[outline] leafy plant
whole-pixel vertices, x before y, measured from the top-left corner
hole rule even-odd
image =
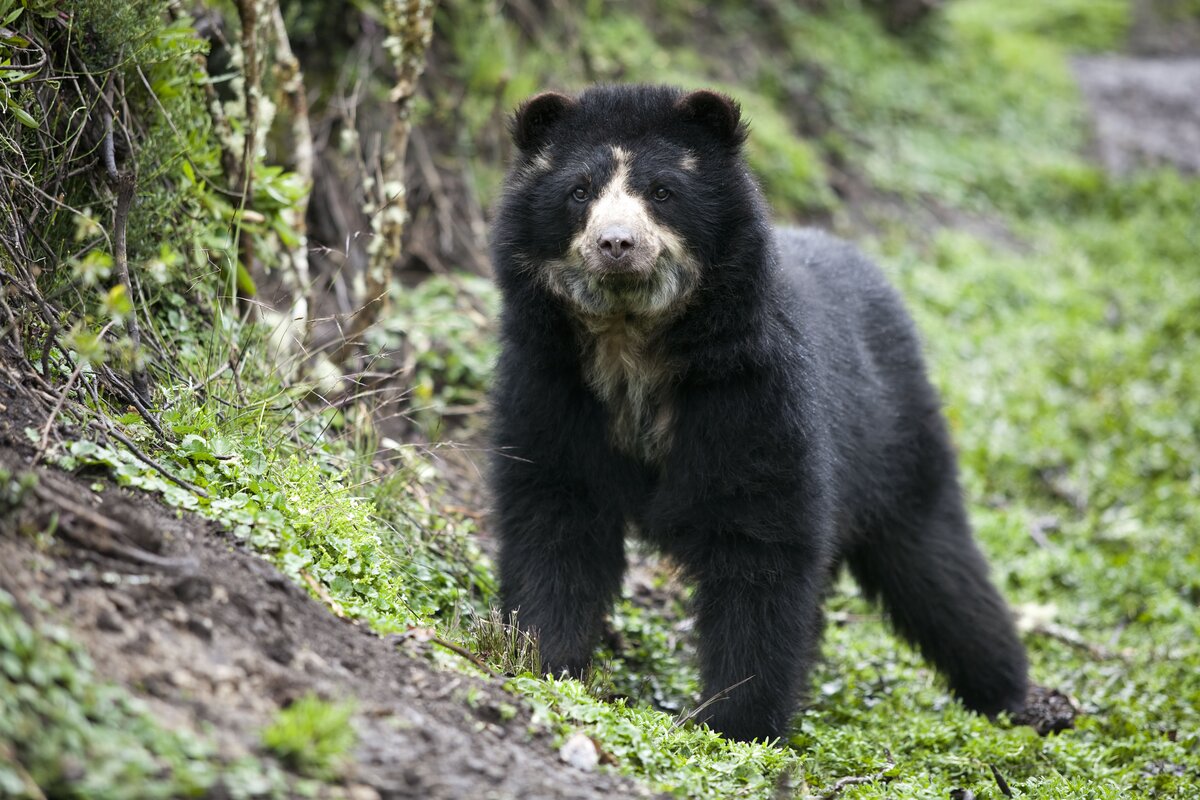
[[[273,723],[262,732],[263,744],[289,766],[310,777],[328,779],[336,777],[345,766],[346,759],[356,740],[356,735],[351,723],[355,705],[349,702],[339,703],[327,702],[312,694],[308,694],[278,712]]]

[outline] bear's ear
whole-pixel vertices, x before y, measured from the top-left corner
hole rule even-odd
[[[723,94],[709,90],[698,90],[682,96],[676,103],[676,108],[686,119],[704,126],[724,144],[738,146],[744,142],[747,133],[745,125],[741,121],[741,113],[739,104],[731,98]]]
[[[520,150],[528,152],[538,149],[543,143],[544,138],[549,128],[575,106],[575,100],[564,95],[554,92],[546,92],[537,95],[521,104],[517,109],[511,121],[510,128],[514,143]]]

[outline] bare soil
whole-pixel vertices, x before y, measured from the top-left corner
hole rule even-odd
[[[1140,166],[1169,166],[1191,174],[1200,173],[1200,57],[1182,58],[1140,58],[1112,55],[1076,59],[1074,70],[1088,104],[1092,125],[1095,155],[1104,167],[1114,174],[1123,175]]]
[[[38,489],[18,512],[35,530],[55,517],[57,529],[48,546],[19,531],[18,519],[0,520],[0,587],[14,596],[23,612],[34,617],[35,596],[53,608],[54,621],[67,627],[91,656],[98,674],[144,699],[165,727],[207,731],[227,757],[261,752],[260,734],[279,708],[311,691],[327,699],[355,698],[358,744],[345,779],[345,795],[362,800],[378,797],[459,800],[466,798],[606,798],[651,796],[646,788],[606,771],[584,771],[562,762],[549,732],[531,727],[529,711],[494,678],[469,676],[433,666],[419,642],[384,638],[334,615],[262,558],[243,549],[214,523],[169,509],[150,496],[107,485],[99,476],[79,476],[38,468]],[[30,453],[23,430],[43,421],[6,382],[0,369],[0,468],[27,471]],[[517,706],[517,715],[507,720],[504,706]]]

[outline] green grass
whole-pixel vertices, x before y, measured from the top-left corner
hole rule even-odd
[[[204,489],[208,498],[193,494],[125,449],[82,440],[70,443],[58,463],[68,469],[97,465],[108,468],[119,484],[159,493],[171,505],[218,520],[239,540],[270,557],[283,572],[310,589],[319,583],[318,597],[349,617],[365,619],[383,633],[457,618],[469,606],[480,612],[493,584],[472,537],[470,522],[442,515],[428,499],[440,491],[429,468],[415,452],[405,451],[383,480],[363,464],[345,440],[327,435],[331,425],[354,425],[331,408],[296,422],[281,413],[288,392],[261,375],[263,394],[231,416],[213,394],[203,401],[185,387],[167,391],[174,405],[161,417],[180,443],[154,454],[173,476]],[[130,415],[126,420],[128,433],[149,448],[156,446],[150,432]],[[293,428],[305,446],[298,445],[287,436]]]
[[[772,774],[796,759],[805,785],[818,792],[846,775],[876,775],[889,752],[895,761],[886,781],[846,789],[845,798],[946,797],[955,788],[998,797],[993,765],[1019,797],[1185,797],[1200,784],[1200,643],[1199,437],[1200,287],[1195,280],[1200,186],[1166,171],[1110,180],[1084,161],[1084,110],[1067,68],[1068,53],[1114,45],[1129,16],[1124,4],[962,2],[952,4],[946,24],[926,41],[908,45],[882,35],[875,21],[844,3],[823,17],[796,11],[786,30],[796,58],[817,59],[826,72],[822,93],[834,123],[818,144],[860,168],[873,185],[913,204],[929,202],[989,215],[1011,231],[1005,242],[991,242],[957,231],[915,231],[895,222],[866,247],[875,251],[906,295],[917,317],[960,449],[975,525],[1007,595],[1026,617],[1041,615],[1111,655],[1101,658],[1038,632],[1026,633],[1035,679],[1076,696],[1085,713],[1076,730],[1042,740],[1028,729],[994,725],[956,705],[926,665],[875,620],[830,627],[810,706],[801,714],[781,761],[769,747],[715,744],[697,752],[691,731],[672,731],[666,716],[591,699],[569,684],[519,683],[521,691],[548,703],[543,713],[565,733],[581,726],[610,750],[621,768],[686,797],[772,797]],[[635,658],[608,663],[600,686],[669,705],[697,689],[669,627],[675,619],[638,609],[626,600],[614,620],[633,645]],[[830,605],[846,619],[870,617],[870,611],[848,583]],[[721,766],[734,760],[746,772],[723,784]],[[655,670],[648,692],[630,668]],[[771,194],[778,173],[762,175]]]

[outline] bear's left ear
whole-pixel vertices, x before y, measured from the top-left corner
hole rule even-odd
[[[682,96],[676,103],[676,108],[686,119],[703,125],[723,143],[735,147],[741,145],[745,140],[747,133],[746,127],[741,120],[740,106],[735,100],[723,94],[709,90],[698,90]]]
[[[518,107],[511,121],[510,128],[514,143],[521,151],[530,152],[540,148],[549,129],[562,117],[575,106],[575,101],[567,96],[554,92],[545,92],[526,101]]]

